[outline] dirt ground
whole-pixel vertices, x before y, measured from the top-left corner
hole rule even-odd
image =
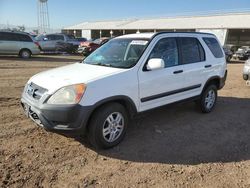
[[[208,187],[212,188],[219,187],[250,187],[250,89],[242,78],[243,63],[228,64],[229,73],[226,85],[220,92],[216,109],[210,114],[201,114],[195,107],[193,102],[183,104],[173,105],[148,112],[137,118],[129,128],[126,138],[120,145],[112,149],[104,151],[94,151],[85,139],[71,138],[48,132],[38,127],[30,120],[25,117],[20,106],[20,98],[23,88],[29,77],[41,71],[75,62],[82,58],[78,56],[40,56],[25,61],[15,57],[6,57],[0,56],[0,187]]]

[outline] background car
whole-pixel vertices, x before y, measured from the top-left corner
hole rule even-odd
[[[56,51],[59,52],[63,52],[61,53],[67,52],[65,53],[73,54],[77,53],[78,48],[80,44],[88,40],[85,38],[74,38],[76,39],[72,39],[65,42],[66,41],[60,41],[56,43]]]
[[[51,34],[43,35],[39,35],[36,39],[41,47],[42,51],[48,52],[56,52],[57,48],[58,48],[57,43],[59,42],[70,43],[78,47],[80,43],[73,35],[70,35],[59,33],[55,34]]]
[[[250,78],[250,59],[248,59],[245,63],[243,70],[243,79],[245,80],[249,80]]]
[[[231,59],[233,55],[233,53],[230,49],[229,47],[225,46],[224,45],[223,49],[225,53],[226,57],[226,61],[229,62],[230,62]]]
[[[84,55],[84,56],[88,56],[90,54],[98,48],[110,40],[110,38],[104,37],[105,38],[100,38],[93,41],[87,41],[80,44],[78,49],[78,53],[80,53]]]
[[[40,48],[39,44],[35,41],[33,39],[28,33],[18,32],[14,32],[0,31],[0,54],[9,55],[18,55],[23,58],[29,58],[33,55],[38,54],[40,54]]]
[[[71,43],[63,42],[57,42],[56,45],[56,52],[66,53],[70,54],[74,54],[77,53],[78,47],[78,45],[75,45]]]
[[[235,59],[243,60],[247,60],[249,58],[250,52],[250,47],[248,46],[243,46],[241,47],[237,50],[233,56]]]

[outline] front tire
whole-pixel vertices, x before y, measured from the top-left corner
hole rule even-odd
[[[118,103],[111,103],[103,106],[96,111],[93,115],[90,122],[89,127],[88,137],[91,144],[92,145],[96,148],[101,149],[105,149],[113,147],[120,143],[124,138],[126,133],[127,127],[129,120],[126,109],[120,104]]]
[[[205,113],[210,113],[212,111],[216,104],[217,100],[217,87],[214,85],[209,85],[202,93],[200,100],[198,102],[199,107],[202,112]]]

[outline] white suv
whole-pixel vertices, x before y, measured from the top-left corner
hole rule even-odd
[[[21,101],[26,115],[39,125],[50,131],[68,133],[74,133],[78,134],[87,133],[90,141],[93,145],[99,148],[109,148],[114,146],[121,142],[124,137],[130,121],[137,113],[142,112],[158,107],[172,103],[189,99],[195,100],[200,107],[201,111],[205,113],[211,112],[216,103],[217,97],[217,90],[224,86],[227,74],[225,57],[224,53],[215,36],[211,34],[199,33],[174,33],[164,32],[160,33],[135,34],[118,37],[111,40],[89,56],[82,62],[58,68],[40,73],[32,77],[25,86]]]

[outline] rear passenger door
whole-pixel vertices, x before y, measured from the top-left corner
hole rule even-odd
[[[43,35],[45,36],[40,36],[38,39],[39,45],[40,45],[42,50],[45,51],[49,51],[50,49],[50,35]]]
[[[182,78],[181,83],[182,81],[184,86],[183,90],[183,94],[182,92],[184,98],[188,98],[200,95],[202,91],[203,85],[206,80],[207,80],[206,59],[205,51],[199,39],[195,37],[191,36],[190,37],[186,36],[188,37],[179,37],[177,38],[178,42],[180,57],[181,71]]]
[[[51,45],[50,43],[51,47],[51,50],[55,51],[56,50],[56,46],[57,42],[61,42],[64,41],[64,36],[62,35],[51,35]]]

